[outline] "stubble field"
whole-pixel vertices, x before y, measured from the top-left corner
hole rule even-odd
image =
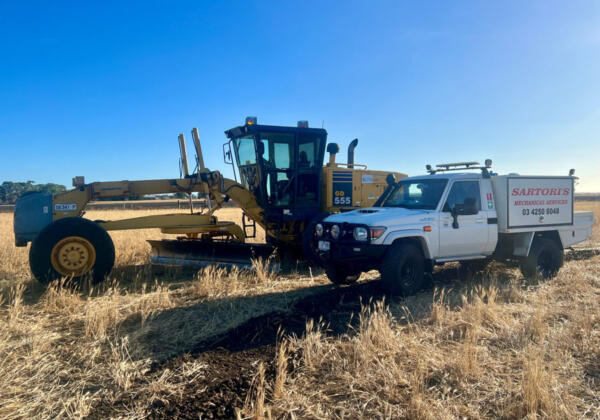
[[[367,273],[355,286],[332,287],[321,271],[300,264],[284,273],[226,271],[210,268],[197,273],[149,266],[146,239],[163,237],[157,230],[111,233],[117,253],[115,269],[104,285],[75,291],[57,284],[44,289],[30,275],[26,248],[14,248],[11,213],[0,214],[0,419],[61,418],[313,418],[318,419],[341,418],[600,418],[600,202],[578,202],[576,208],[597,213],[593,239],[566,253],[566,263],[557,277],[547,281],[523,278],[518,270],[494,264],[475,278],[458,280],[456,266],[449,264],[434,272],[434,287],[405,299],[384,297],[377,284],[378,272]],[[148,214],[144,211],[92,211],[86,217],[105,220]],[[237,208],[219,211],[220,219],[238,221],[241,215]]]

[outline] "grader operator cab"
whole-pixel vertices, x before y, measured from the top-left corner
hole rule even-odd
[[[244,126],[236,127],[225,132],[230,141],[225,144],[226,163],[236,164],[241,184],[256,196],[258,204],[264,209],[264,217],[266,221],[304,221],[309,220],[321,212],[321,187],[322,165],[327,137],[327,132],[323,129],[308,128],[307,122],[299,122],[297,127],[289,127],[258,125],[255,118],[249,117]]]
[[[211,265],[250,267],[253,259],[270,256],[275,248],[300,250],[310,260],[312,247],[306,242],[313,237],[304,233],[329,214],[373,205],[387,186],[386,179],[390,172],[367,170],[366,165],[354,164],[354,150],[359,140],[353,140],[349,147],[347,164],[335,162],[339,147],[335,142],[328,145],[329,163],[323,165],[327,134],[324,129],[309,128],[307,122],[301,120],[296,127],[259,125],[255,117],[248,117],[245,124],[225,131],[228,140],[223,146],[225,162],[232,165],[234,180],[223,177],[220,172],[207,169],[204,165],[198,130],[191,130],[196,153],[197,172],[189,173],[184,135],[180,133],[179,140],[183,178],[85,183],[83,176],[73,178],[74,189],[53,196],[40,193],[24,195],[16,203],[14,217],[15,244],[24,247],[30,242],[30,267],[35,277],[44,284],[62,276],[78,281],[89,275],[96,282],[103,280],[114,266],[115,250],[107,231],[156,228],[165,234],[178,235],[176,239],[148,240],[152,247],[151,262],[159,264],[199,267]],[[112,197],[127,197],[176,192],[201,193],[206,197],[207,209],[185,213],[161,214],[109,221],[84,219],[85,207],[90,201]],[[242,226],[230,221],[220,221],[214,213],[231,199],[243,212]],[[248,238],[255,237],[257,224],[265,230],[266,244],[246,242]],[[392,173],[397,180],[407,176],[401,173]]]

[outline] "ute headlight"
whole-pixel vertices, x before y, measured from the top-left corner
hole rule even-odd
[[[321,237],[323,234],[324,229],[322,224],[318,223],[315,227],[315,233],[317,237]]]
[[[368,232],[366,228],[364,227],[356,227],[353,232],[353,236],[356,241],[366,241],[368,237]]]
[[[339,238],[340,234],[340,227],[337,225],[333,225],[330,230],[331,237],[336,240]]]

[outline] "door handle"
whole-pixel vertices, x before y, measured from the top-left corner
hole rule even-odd
[[[478,218],[477,220],[476,218],[476,223],[482,223],[484,222],[484,218]]]

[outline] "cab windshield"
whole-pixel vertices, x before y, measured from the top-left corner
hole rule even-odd
[[[441,198],[447,183],[447,179],[422,179],[418,180],[400,181],[393,191],[383,204],[383,207],[399,207],[412,209],[435,210]]]

